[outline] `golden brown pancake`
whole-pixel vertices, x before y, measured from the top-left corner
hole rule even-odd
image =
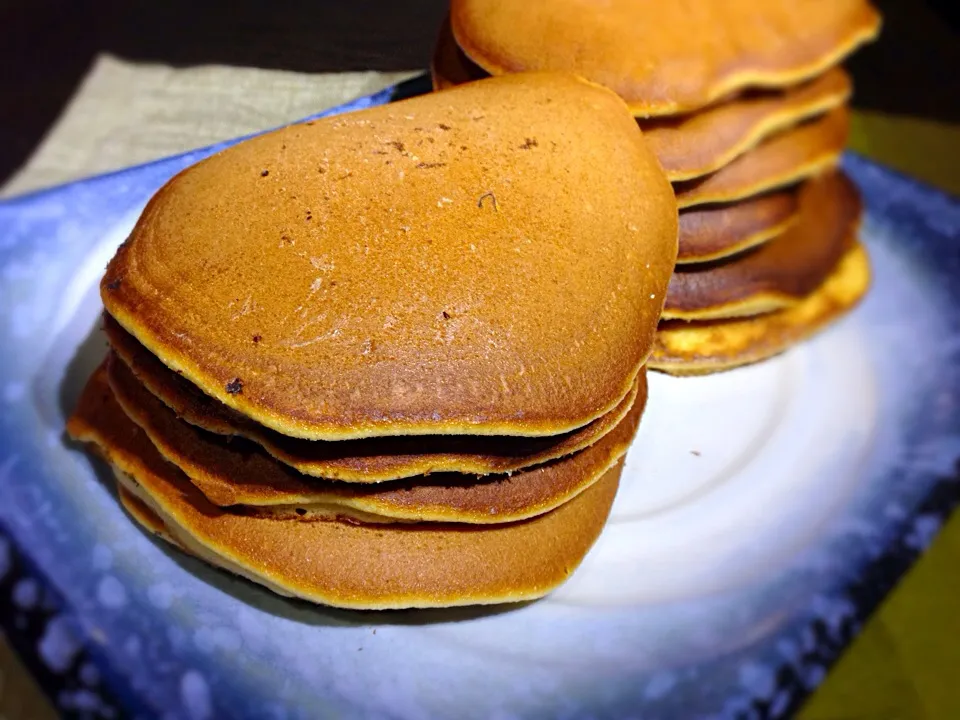
[[[642,413],[642,404],[634,407],[617,428],[595,444],[566,458],[513,474],[480,478],[461,474],[445,473],[371,486],[319,481],[301,476],[250,443],[205,432],[178,419],[172,411],[142,387],[126,366],[114,359],[108,365],[105,378],[100,372],[91,382],[96,386],[83,399],[96,407],[84,412],[99,419],[97,424],[115,426],[137,424],[166,459],[179,467],[212,503],[222,506],[242,505],[263,507],[286,516],[312,519],[318,516],[342,514],[371,521],[369,517],[410,521],[451,521],[481,524],[508,522],[542,514],[569,500],[597,480],[624,455],[634,436]]]
[[[700,206],[684,210],[679,215],[679,247],[678,264],[699,263],[721,259],[754,247],[782,234],[797,221],[799,215],[798,190],[792,189],[758,196],[730,204]]]
[[[490,75],[472,62],[457,45],[453,37],[450,27],[449,17],[446,17],[441,26],[430,65],[430,69],[433,87],[437,91],[447,89],[464,83],[482,79]]]
[[[657,156],[669,179],[674,182],[697,178],[718,170],[764,139],[800,122],[826,112],[844,103],[850,96],[851,82],[849,77],[841,68],[834,68],[802,85],[784,89],[749,93],[691,115],[639,122],[646,140]]]
[[[639,121],[648,145],[652,148],[668,177],[673,182],[695,179],[716,171],[766,138],[789,127],[839,106],[849,98],[851,91],[851,80],[843,68],[835,67],[802,84],[778,89],[751,91],[693,114],[644,120]],[[456,43],[451,32],[448,18],[442,25],[431,64],[431,73],[435,91],[488,77],[487,73],[469,59]]]
[[[440,434],[546,436],[572,431],[612,411],[629,391],[650,350],[677,249],[677,216],[673,192],[622,100],[611,92],[570,76],[549,73],[495,78],[371,109],[292,126],[245,141],[180,172],[152,198],[131,234],[110,263],[100,288],[107,312],[168,366],[229,407],[285,435],[317,440],[342,440],[376,436]]]
[[[167,530],[162,520],[142,501],[129,491],[118,481],[117,487],[118,496],[121,504],[131,517],[146,530],[152,534],[156,535],[168,542],[175,545],[180,545]]]
[[[878,34],[881,17],[866,0],[770,0],[761,4],[750,0],[703,0],[693,3],[652,0],[613,0],[600,4],[591,0],[542,0],[533,3],[510,0],[452,0],[450,14],[453,37],[471,61],[494,75],[535,70],[559,70],[572,72],[616,91],[639,117],[673,115],[698,110],[717,100],[750,87],[778,88],[793,85],[820,74]]]
[[[128,491],[118,482],[116,487],[121,504],[128,513],[146,530],[152,534],[158,535],[170,543],[177,544],[176,540],[167,532],[162,520],[140,500]],[[102,363],[90,378],[82,393],[87,396],[98,383],[102,385],[105,379],[104,365]],[[102,447],[96,444],[88,444],[88,450],[95,456],[105,462],[109,463],[109,459]],[[68,435],[70,425],[68,420]]]
[[[840,259],[855,244],[862,208],[857,187],[841,172],[830,172],[805,182],[800,190],[800,221],[780,236],[744,254],[705,264],[678,266],[670,282],[662,318],[693,320],[719,319],[759,314],[795,304],[815,290],[835,268]]]
[[[869,261],[865,248],[858,244],[844,256],[834,272],[823,285],[797,305],[769,314],[740,319],[703,322],[664,321],[658,334],[655,349],[649,363],[649,368],[675,375],[697,375],[718,372],[758,362],[775,356],[822,330],[850,311],[867,291],[870,283]]]
[[[113,466],[119,481],[154,513],[177,542],[205,561],[249,578],[281,594],[344,608],[377,609],[485,604],[526,600],[544,596],[570,576],[601,532],[616,493],[622,462],[608,471],[600,481],[554,511],[517,523],[479,526],[447,523],[372,525],[336,520],[308,522],[251,516],[222,509],[210,503],[182,472],[163,458],[138,427],[120,429],[83,414],[83,403],[67,424],[73,438],[97,445]]]
[[[775,135],[712,174],[695,180],[675,185],[678,207],[683,208],[710,203],[731,202],[790,185],[836,165],[846,145],[850,122],[848,109],[840,106],[821,117]]]
[[[261,426],[206,395],[185,379],[167,368],[109,316],[104,316],[104,329],[117,356],[130,368],[145,387],[189,423],[221,435],[237,435],[256,442],[274,457],[306,475],[349,482],[379,482],[438,472],[455,472],[481,475],[514,471],[568,455],[592,444],[616,427],[636,401],[642,407],[646,400],[646,383],[643,371],[638,375],[638,380],[616,408],[586,426],[562,435],[533,438],[502,436],[404,436],[335,441],[313,441],[287,437]]]

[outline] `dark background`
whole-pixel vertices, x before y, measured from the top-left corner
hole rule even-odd
[[[448,0],[258,0],[0,0],[0,185],[28,158],[65,106],[99,53],[106,52],[129,60],[167,63],[176,67],[210,63],[312,72],[360,70],[407,70],[425,68]],[[858,53],[848,62],[856,83],[855,103],[858,107],[960,122],[960,32],[960,0],[873,0],[884,16],[883,39]]]

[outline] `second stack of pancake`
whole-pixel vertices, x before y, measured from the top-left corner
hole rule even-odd
[[[645,137],[675,189],[680,212],[678,264],[669,288],[650,368],[680,375],[713,373],[770,358],[825,327],[853,307],[869,286],[868,259],[856,236],[862,211],[857,189],[837,166],[848,136],[851,80],[838,64],[861,43],[877,34],[880,18],[866,2],[850,0],[828,6],[802,2],[737,3],[709,0],[681,8],[648,1],[616,1],[601,8],[581,0],[506,4],[493,0],[452,0],[450,17],[441,31],[431,69],[436,90],[495,74],[545,68],[572,71],[615,90],[628,102]]]
[[[616,492],[624,455],[638,427],[647,397],[645,367],[676,253],[677,213],[673,194],[620,97],[564,74],[493,79],[451,92],[291,127],[251,139],[181,172],[154,196],[100,283],[109,356],[89,381],[67,429],[112,465],[124,504],[138,522],[190,553],[288,595],[342,607],[379,609],[505,602],[541,597],[568,577],[600,534]],[[538,109],[553,102],[565,110],[545,120]],[[596,198],[588,207],[577,193],[584,188]]]
[[[704,374],[733,368],[770,358],[813,334],[847,311],[868,287],[867,255],[857,239],[862,209],[858,189],[837,166],[849,132],[850,79],[840,67],[832,67],[819,76],[781,90],[747,91],[733,98],[682,117],[637,120],[675,188],[680,212],[679,262],[670,283],[651,367],[677,375]]]

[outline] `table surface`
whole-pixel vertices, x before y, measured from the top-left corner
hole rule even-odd
[[[200,14],[188,2],[127,3],[121,13],[114,4],[87,0],[50,13],[52,2],[0,2],[0,25],[17,28],[14,42],[0,44],[0,59],[26,71],[0,78],[0,133],[0,198],[145,161],[298,118],[408,77],[424,68],[444,4],[438,0],[416,3],[357,2],[318,9],[316,3],[288,2],[265,18],[262,4],[213,2]],[[954,676],[960,664],[960,645],[950,640],[960,636],[960,520],[958,516],[944,528],[933,546],[884,603],[803,710],[806,720],[845,718],[960,718],[960,690]],[[888,0],[877,2],[888,21],[883,41],[851,62],[857,86],[851,148],[960,195],[960,92],[943,69],[960,67],[960,42],[950,24],[951,3],[922,4]],[[12,654],[0,641],[0,718],[46,718],[54,715]],[[193,19],[183,34],[176,34],[186,14]],[[142,27],[160,28],[145,35]]]

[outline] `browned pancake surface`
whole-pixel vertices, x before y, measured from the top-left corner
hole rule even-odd
[[[615,465],[600,481],[558,509],[533,519],[501,525],[424,524],[366,525],[340,521],[299,522],[232,513],[210,503],[176,466],[164,460],[140,429],[103,424],[85,411],[92,406],[82,399],[67,428],[76,440],[96,444],[116,470],[125,487],[146,503],[177,541],[198,556],[270,587],[276,592],[339,607],[369,609],[446,606],[517,601],[543,596],[564,581],[577,567],[602,530],[615,496],[622,464]]]
[[[162,520],[140,499],[118,482],[117,487],[118,497],[125,510],[147,531],[158,536],[172,544],[180,545],[167,530]]]
[[[539,515],[567,501],[597,480],[626,452],[642,416],[643,404],[636,405],[616,428],[595,444],[571,456],[526,471],[483,478],[451,473],[442,473],[401,482],[391,482],[368,486],[320,481],[300,475],[243,440],[223,438],[198,429],[178,419],[172,411],[142,387],[126,366],[114,359],[107,366],[108,389],[104,378],[96,378],[103,388],[100,400],[101,424],[115,425],[136,422],[165,458],[182,469],[207,498],[219,506],[243,505],[261,506],[290,515],[317,515],[312,506],[319,506],[320,513],[340,511],[351,516],[355,511],[385,518],[421,521],[451,521],[486,524],[517,520]]]
[[[767,137],[790,126],[836,107],[846,101],[851,91],[850,78],[841,68],[834,68],[819,77],[801,85],[781,90],[748,93],[694,114],[679,117],[639,121],[647,142],[657,156],[669,179],[674,182],[693,179],[716,171]]]
[[[338,440],[389,435],[459,434],[541,436],[569,432],[598,418],[621,403],[649,352],[677,249],[676,204],[670,187],[621,98],[570,76],[547,73],[491,79],[397,103],[277,130],[234,146],[178,174],[153,197],[129,238],[109,264],[100,292],[108,312],[164,363],[228,406],[283,434],[310,439]]]
[[[841,106],[821,117],[775,135],[712,174],[699,179],[677,184],[675,188],[679,207],[683,208],[710,203],[724,203],[754,196],[767,191],[786,186],[836,165],[846,144],[850,125],[849,110]]]
[[[763,195],[730,204],[701,206],[683,210],[679,216],[679,247],[678,264],[698,263],[721,259],[756,246],[785,232],[799,217],[798,191],[792,189]]]
[[[841,172],[831,172],[805,182],[800,191],[800,221],[780,236],[749,252],[707,264],[679,266],[671,279],[663,314],[663,319],[703,319],[755,314],[796,302],[816,289],[833,270],[840,259],[855,242],[862,209],[858,191],[852,182]]]
[[[171,371],[111,318],[105,315],[103,325],[112,348],[145,387],[189,423],[221,435],[237,435],[256,442],[274,457],[303,474],[348,482],[379,482],[438,472],[456,472],[482,475],[515,471],[567,455],[593,444],[614,428],[638,400],[642,408],[646,398],[646,383],[641,370],[638,381],[615,408],[586,426],[562,435],[533,438],[502,436],[404,436],[335,441],[313,441],[287,437],[253,422],[202,392],[183,377]]]
[[[862,245],[858,244],[844,256],[834,272],[823,285],[798,304],[772,313],[749,318],[702,322],[662,321],[654,352],[649,363],[649,368],[676,375],[701,375],[727,370],[768,359],[783,352],[822,330],[850,311],[869,289],[870,273],[868,256]]]
[[[880,22],[879,14],[865,0],[770,0],[761,4],[750,0],[708,0],[668,3],[661,0],[612,0],[601,4],[590,0],[541,0],[521,3],[514,0],[451,0],[451,25],[456,42],[475,63],[493,74],[538,70],[566,70],[613,89],[628,102],[638,116],[673,115],[699,109],[746,87],[785,87],[818,75],[878,33]]]

